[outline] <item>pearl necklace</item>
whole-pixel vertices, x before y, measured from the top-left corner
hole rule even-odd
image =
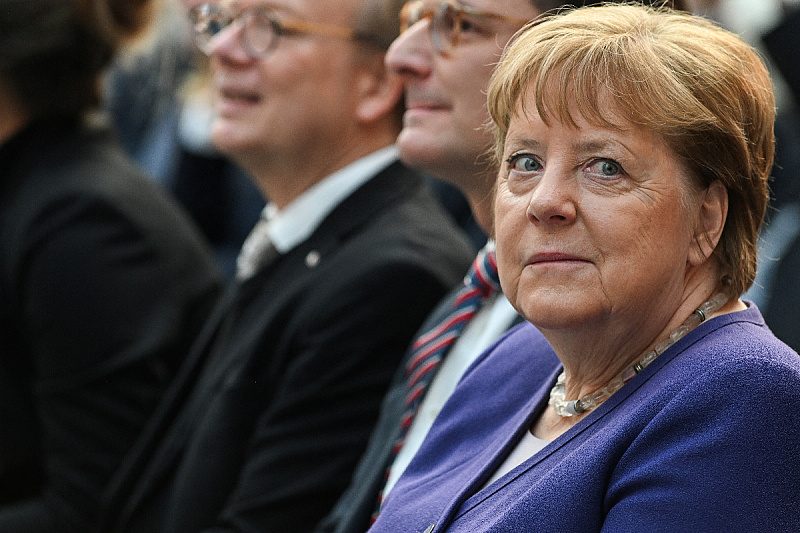
[[[556,413],[563,417],[570,417],[588,412],[598,406],[656,359],[660,355],[676,342],[701,323],[710,315],[721,307],[729,300],[729,296],[724,293],[720,292],[699,307],[688,317],[684,323],[671,333],[668,338],[656,345],[654,349],[644,354],[639,361],[615,377],[603,388],[576,400],[565,400],[565,372],[560,374],[555,385],[550,392],[549,404],[554,408]]]

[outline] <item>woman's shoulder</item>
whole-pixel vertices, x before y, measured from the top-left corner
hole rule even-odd
[[[644,389],[658,395],[664,395],[668,408],[680,408],[688,398],[694,399],[688,405],[704,404],[706,411],[716,412],[719,420],[728,420],[734,412],[739,419],[749,413],[757,418],[768,415],[774,408],[776,402],[796,403],[800,398],[800,356],[772,334],[754,304],[749,304],[748,309],[714,318],[688,335],[674,353],[665,352],[663,361],[657,365]]]
[[[480,450],[491,455],[496,450],[487,444],[514,435],[534,409],[546,399],[561,364],[540,332],[529,323],[523,322],[502,336],[480,356],[466,372],[442,409],[417,456],[406,471],[421,479],[436,479]]]
[[[103,197],[110,199],[141,195],[143,191],[148,195],[164,195],[163,191],[133,161],[121,148],[109,126],[99,120],[91,122],[61,120],[42,121],[28,125],[14,140],[13,151],[6,159],[6,174],[3,181],[3,188],[6,199],[23,202],[32,209],[50,202],[63,202],[63,197]]]
[[[757,306],[751,302],[747,302],[747,309],[716,317],[697,328],[697,334],[687,348],[690,353],[696,351],[705,353],[710,365],[725,365],[742,360],[772,362],[800,369],[800,356],[786,344],[776,337],[765,322]]]
[[[120,149],[110,131],[103,127],[82,127],[64,123],[35,124],[18,143],[19,151],[11,155],[9,172],[5,177],[0,198],[0,242],[5,252],[0,268],[13,280],[29,262],[46,259],[48,252],[61,258],[46,270],[56,272],[69,257],[80,263],[91,253],[107,252],[111,246],[147,251],[146,257],[155,262],[175,264],[191,265],[205,277],[216,278],[216,265],[199,233],[176,202],[131,161]],[[66,258],[60,251],[70,251]]]

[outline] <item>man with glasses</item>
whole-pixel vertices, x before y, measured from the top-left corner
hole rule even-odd
[[[205,531],[309,532],[345,488],[377,416],[380,401],[411,337],[433,305],[464,275],[474,251],[426,187],[423,177],[399,163],[393,144],[401,126],[401,83],[384,68],[385,49],[398,32],[399,4],[384,0],[254,0],[195,5],[189,17],[198,47],[210,57],[215,97],[214,145],[248,171],[269,202],[263,216],[241,250],[236,281],[209,322],[176,383],[110,487],[103,531],[187,533]]]
[[[568,5],[587,5],[595,2],[539,0],[477,0],[451,1],[411,0],[401,10],[401,34],[390,47],[386,60],[388,68],[404,81],[406,108],[404,125],[397,142],[402,160],[460,188],[468,199],[475,216],[489,235],[492,228],[491,204],[496,170],[487,163],[493,138],[483,126],[489,122],[485,94],[493,67],[505,46],[517,30],[546,11]],[[465,312],[460,305],[470,288],[448,295],[428,319],[407,354],[384,401],[378,423],[347,491],[317,528],[317,533],[364,533],[380,511],[380,502],[387,496],[421,444],[438,413],[466,369],[483,350],[520,319],[499,289],[491,239],[476,260],[482,278],[491,278],[483,297]]]

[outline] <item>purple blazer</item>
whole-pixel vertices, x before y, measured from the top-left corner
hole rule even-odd
[[[709,320],[688,334],[608,400],[528,460],[487,487],[482,487],[543,409],[561,366],[543,336],[531,324],[524,324],[504,336],[475,363],[446,404],[424,444],[388,498],[371,532],[593,532],[800,531],[800,357],[771,333],[754,304],[749,309]]]

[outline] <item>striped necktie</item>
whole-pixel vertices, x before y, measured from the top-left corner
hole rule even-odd
[[[500,289],[495,252],[483,250],[476,258],[470,270],[464,279],[464,283],[453,301],[452,309],[445,319],[430,330],[416,338],[412,346],[413,353],[407,365],[407,393],[405,401],[406,407],[401,423],[401,436],[395,446],[397,452],[402,445],[407,432],[420,405],[426,391],[436,373],[438,367],[447,352],[487,299]]]
[[[481,308],[486,300],[500,290],[495,252],[484,249],[476,258],[461,287],[454,299],[450,313],[432,329],[416,338],[411,348],[413,352],[406,368],[407,380],[407,392],[405,400],[405,410],[401,420],[401,432],[393,447],[389,465],[403,446],[406,436],[420,405],[441,361],[466,327]],[[372,518],[376,520],[383,494],[379,498],[379,506]]]

